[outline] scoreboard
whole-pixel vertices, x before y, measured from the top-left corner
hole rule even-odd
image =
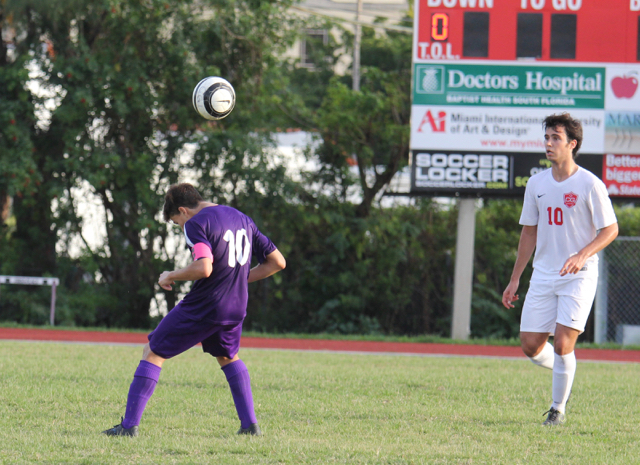
[[[564,60],[587,62],[634,63],[640,61],[639,32],[638,26],[640,7],[640,0],[423,0],[416,2],[418,13],[416,17],[420,26],[416,36],[417,54],[419,59],[469,59],[508,60],[529,59],[545,61]]]
[[[522,196],[528,177],[549,166],[544,153],[542,120],[551,113],[569,112],[583,122],[585,137],[577,162],[603,179],[612,197],[640,197],[640,93],[637,88],[640,77],[640,0],[416,0],[413,55],[413,98],[411,127],[412,173],[411,190],[413,194],[435,195]]]

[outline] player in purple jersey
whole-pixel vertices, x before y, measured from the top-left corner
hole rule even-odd
[[[143,348],[143,356],[130,387],[125,414],[120,424],[102,432],[110,436],[137,436],[139,423],[145,407],[155,388],[164,362],[201,342],[203,350],[216,358],[226,376],[241,424],[238,434],[262,435],[254,411],[249,373],[238,354],[242,324],[245,317],[248,297],[248,283],[266,278],[285,268],[285,259],[272,242],[260,232],[251,218],[233,208],[204,201],[195,188],[189,184],[178,184],[170,187],[166,195],[163,209],[164,219],[180,226],[183,230],[194,261],[185,268],[162,272],[158,282],[163,289],[170,290],[175,281],[195,281],[190,292],[164,317],[156,329],[148,335],[149,343]],[[251,256],[257,257],[259,264],[251,269]]]

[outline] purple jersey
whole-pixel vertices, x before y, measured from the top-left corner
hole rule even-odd
[[[213,270],[209,277],[195,281],[191,290],[180,303],[181,311],[196,320],[203,320],[218,324],[230,324],[243,321],[246,314],[248,295],[248,278],[251,266],[251,257],[255,256],[261,264],[268,255],[276,249],[275,245],[260,232],[251,218],[232,207],[218,205],[204,208],[185,223],[184,232],[188,246],[192,251],[197,244],[203,244],[211,250],[213,257]]]

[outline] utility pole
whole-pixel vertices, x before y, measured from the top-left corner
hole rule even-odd
[[[360,23],[359,23],[363,5],[363,0],[357,0],[356,11],[356,19],[355,32],[354,45],[353,68],[353,79],[352,88],[355,92],[360,90],[360,52],[361,34],[362,32]]]

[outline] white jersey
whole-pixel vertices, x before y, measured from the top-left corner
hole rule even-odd
[[[535,277],[546,279],[559,277],[559,273],[568,258],[579,251],[594,240],[599,230],[617,222],[615,214],[604,183],[589,171],[579,167],[577,172],[563,182],[557,182],[552,175],[552,169],[548,169],[531,177],[527,183],[523,208],[520,220],[520,225],[537,226],[537,242],[533,264]],[[597,274],[598,257],[594,255],[585,262],[586,269],[575,275],[567,275],[568,278]]]

